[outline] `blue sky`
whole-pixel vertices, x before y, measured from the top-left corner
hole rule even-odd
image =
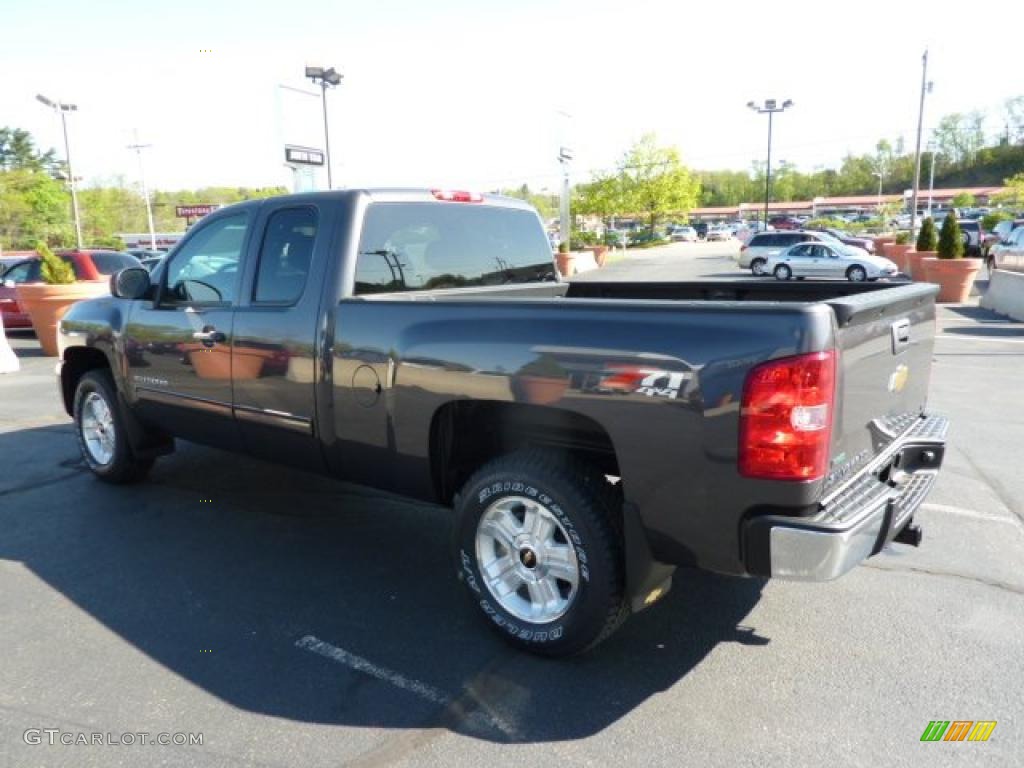
[[[125,149],[137,129],[141,141],[154,144],[145,156],[150,186],[167,189],[211,184],[248,185],[288,184],[281,145],[284,133],[296,143],[321,142],[317,100],[279,90],[278,84],[309,88],[301,74],[306,63],[333,65],[346,76],[342,86],[328,95],[336,185],[439,185],[485,188],[522,183],[557,188],[557,147],[564,142],[576,150],[575,175],[612,165],[627,146],[649,130],[678,147],[690,166],[746,168],[763,157],[766,125],[743,106],[749,99],[792,98],[797,106],[777,119],[773,155],[806,169],[836,165],[846,151],[868,151],[881,136],[913,141],[922,49],[931,47],[929,116],[978,108],[996,110],[1004,98],[1024,92],[1017,45],[998,40],[1003,29],[1017,29],[1024,12],[1005,0],[989,3],[972,19],[969,10],[918,9],[876,0],[827,8],[794,2],[709,4],[698,8],[681,2],[458,2],[453,0],[348,2],[114,2],[71,0],[6,0],[0,40],[0,123],[30,129],[45,146],[60,146],[59,122],[33,98],[37,92],[79,104],[71,125],[75,172],[93,184],[122,174],[131,183],[138,178],[135,156]]]

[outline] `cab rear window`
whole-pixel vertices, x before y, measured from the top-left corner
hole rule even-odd
[[[512,284],[556,279],[551,248],[540,221],[534,211],[476,204],[394,203],[375,203],[368,208],[365,216],[355,275],[355,294],[362,294]]]

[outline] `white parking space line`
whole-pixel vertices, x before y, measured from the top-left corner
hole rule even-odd
[[[989,522],[1008,524],[1024,534],[1024,524],[1014,517],[1006,517],[987,515],[978,511],[949,505],[926,502],[921,504],[921,508],[926,511],[934,511]]]
[[[940,339],[969,341],[999,343],[1024,344],[1024,337],[1020,338],[1007,338],[989,337],[968,335],[952,334],[939,334],[934,337]]]
[[[376,665],[366,659],[323,641],[310,634],[295,642],[297,647],[311,651],[348,667],[356,671],[364,673],[414,694],[437,705],[446,706],[451,702],[451,697],[438,689],[420,681],[412,679],[390,669]]]
[[[510,738],[519,738],[515,727],[491,711],[487,703],[474,694],[472,683],[462,697],[456,698],[433,686],[372,662],[364,658],[321,640],[312,635],[307,635],[295,642],[296,647],[307,650],[341,664],[351,669],[371,676],[417,696],[431,703],[446,709],[450,708],[457,714],[501,732]]]

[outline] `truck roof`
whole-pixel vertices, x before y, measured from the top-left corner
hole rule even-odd
[[[249,204],[257,204],[264,199],[306,201],[313,199],[340,198],[362,195],[370,198],[370,202],[413,202],[453,204],[484,205],[534,211],[533,206],[521,199],[489,193],[473,192],[443,188],[418,188],[383,187],[379,188],[353,188],[342,190],[304,192],[246,201],[221,208],[218,213]]]

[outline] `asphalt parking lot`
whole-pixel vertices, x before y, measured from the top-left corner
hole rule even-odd
[[[1024,368],[1024,326],[968,305],[940,309],[930,405],[953,422],[943,474],[920,515],[926,537],[919,550],[897,545],[833,584],[771,582],[680,571],[670,595],[588,656],[558,663],[518,654],[487,630],[463,594],[449,564],[448,512],[187,443],[158,463],[146,484],[118,489],[94,481],[81,464],[69,420],[56,401],[52,358],[42,357],[31,335],[14,335],[23,370],[0,379],[0,766],[286,766],[485,765],[814,766],[1019,765],[1024,746],[1024,474],[1019,471],[1024,427],[1019,384]],[[736,244],[681,244],[636,253],[580,279],[686,279],[741,274],[729,256]],[[203,746],[26,744],[26,729],[126,733],[203,733]],[[929,720],[994,720],[999,723],[986,743],[920,743]]]

